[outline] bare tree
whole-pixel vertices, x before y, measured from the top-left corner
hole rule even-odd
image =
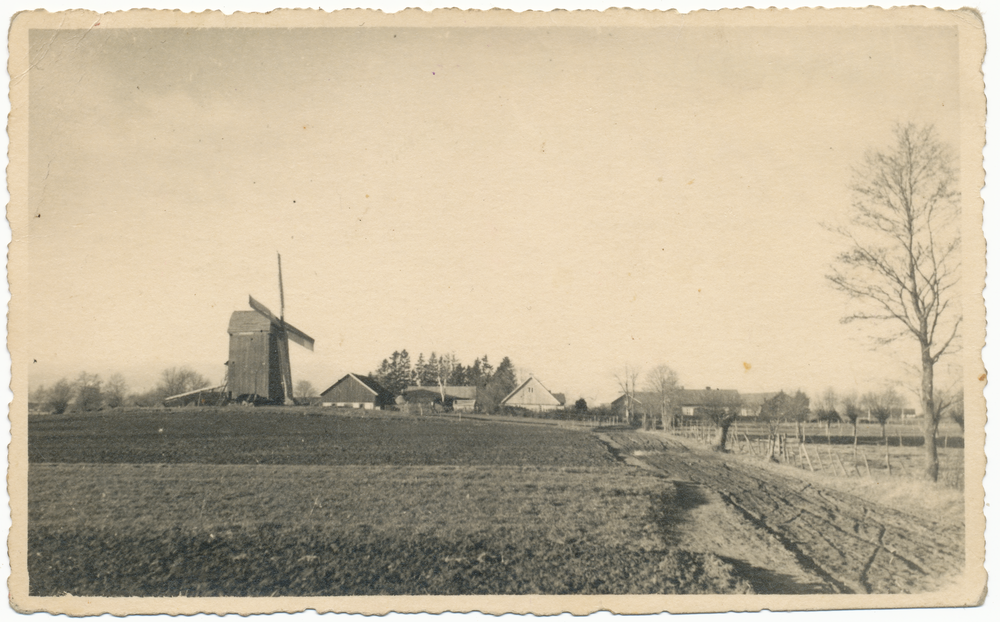
[[[108,408],[118,408],[125,405],[126,398],[128,391],[128,387],[124,377],[121,373],[115,373],[110,376],[105,386],[104,393],[105,403]]]
[[[949,415],[961,428],[964,433],[964,391],[959,387],[952,395],[948,404],[942,406],[942,411],[947,410]]]
[[[711,421],[716,426],[716,434],[713,444],[713,449],[722,452],[727,451],[726,444],[729,428],[742,410],[742,401],[739,396],[728,392],[718,391],[709,391],[703,405],[698,407],[697,413]]]
[[[445,406],[446,394],[445,389],[454,370],[457,360],[454,354],[445,354],[437,358],[435,374],[435,378],[439,388],[442,406]]]
[[[851,423],[853,429],[854,443],[857,444],[857,421],[861,413],[860,406],[860,401],[856,392],[852,392],[842,396],[840,399],[841,410],[840,411],[841,417]]]
[[[657,395],[658,401],[657,407],[664,430],[674,426],[674,417],[675,403],[678,390],[678,376],[669,366],[661,364],[649,370],[646,376],[646,390]]]
[[[98,374],[90,374],[86,372],[81,372],[78,377],[76,383],[76,409],[79,411],[93,411],[103,409],[104,401],[102,390],[102,382]]]
[[[312,398],[317,396],[317,393],[311,382],[305,380],[301,380],[296,383],[294,391],[296,396],[304,398]]]
[[[47,396],[47,404],[54,414],[61,414],[65,412],[71,402],[73,395],[73,386],[67,379],[62,378],[49,389]]]
[[[849,227],[834,229],[848,242],[848,249],[840,255],[828,278],[836,288],[862,303],[861,308],[843,321],[870,320],[887,323],[899,328],[878,340],[883,344],[908,335],[919,344],[921,367],[921,404],[924,422],[925,475],[936,482],[939,468],[936,446],[937,424],[935,415],[934,366],[943,355],[959,347],[959,330],[962,318],[955,289],[960,279],[960,257],[959,204],[953,154],[938,138],[932,126],[920,128],[910,124],[897,126],[894,145],[884,151],[869,151],[862,166],[854,171],[852,221]]]
[[[903,401],[900,395],[892,388],[888,388],[877,392],[868,392],[861,398],[861,403],[880,424],[882,432],[882,437],[886,439],[886,425],[890,418],[893,412],[902,410]]]
[[[616,372],[614,376],[620,390],[625,398],[624,402],[625,412],[624,414],[626,422],[630,423],[635,414],[636,388],[637,379],[640,373],[638,369],[630,365],[626,364],[622,369]]]
[[[170,397],[209,386],[209,381],[200,374],[187,367],[173,367],[163,371],[161,375],[161,381],[157,388],[157,390],[162,398]]]

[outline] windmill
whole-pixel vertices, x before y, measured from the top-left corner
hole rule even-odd
[[[278,270],[281,313],[277,317],[264,305],[250,296],[249,304],[253,311],[234,311],[231,317],[228,332],[230,336],[230,350],[227,385],[231,396],[242,401],[259,401],[292,404],[293,394],[288,346],[289,339],[311,351],[314,347],[314,340],[302,331],[284,321],[284,298],[280,253],[278,259]]]

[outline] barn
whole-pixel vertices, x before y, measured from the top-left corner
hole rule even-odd
[[[680,414],[688,418],[695,417],[698,408],[710,405],[719,401],[739,402],[740,398],[739,392],[735,390],[712,389],[707,387],[703,390],[689,390],[681,388],[676,391],[671,400],[672,405],[680,410]],[[658,392],[634,392],[632,396],[632,402],[635,413],[655,416],[659,416],[662,397]],[[616,413],[624,414],[627,399],[625,395],[621,395],[610,404]]]
[[[327,407],[333,406],[366,409],[380,409],[385,406],[393,404],[392,394],[369,376],[358,374],[349,373],[321,393],[320,403]]]
[[[419,386],[409,386],[401,392],[402,403],[413,404],[442,404],[447,408],[457,411],[471,412],[475,409],[478,396],[478,390],[476,386]],[[442,391],[445,395],[442,400]]]
[[[541,412],[563,408],[563,402],[545,388],[535,377],[530,377],[516,388],[501,401],[501,406],[518,407]]]

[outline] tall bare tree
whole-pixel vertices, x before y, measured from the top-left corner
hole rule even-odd
[[[105,386],[104,392],[105,404],[108,408],[118,408],[124,406],[128,392],[128,386],[124,377],[121,373],[114,373],[109,378]]]
[[[446,395],[445,388],[448,384],[450,378],[456,366],[457,360],[454,354],[445,354],[437,359],[435,374],[435,379],[439,388],[442,405],[445,404]]]
[[[295,385],[294,394],[299,397],[304,398],[312,398],[317,396],[316,390],[309,380],[300,380]]]
[[[656,394],[658,403],[656,406],[659,412],[662,426],[666,430],[674,425],[674,416],[675,402],[678,390],[678,374],[668,366],[662,364],[654,367],[647,372],[645,383],[647,391]]]
[[[835,287],[863,304],[843,321],[866,320],[885,322],[897,329],[879,339],[882,345],[906,335],[915,340],[919,347],[921,364],[921,405],[924,423],[925,476],[936,482],[940,470],[936,447],[937,425],[934,389],[934,366],[944,354],[959,348],[959,330],[962,318],[956,288],[960,279],[960,255],[959,206],[954,157],[932,127],[909,124],[896,126],[895,144],[885,150],[867,152],[863,166],[854,170],[852,219],[849,226],[833,229],[844,237],[849,247],[838,258],[828,278]]]
[[[625,420],[630,423],[635,414],[636,388],[637,379],[640,373],[638,369],[630,365],[626,364],[623,368],[615,372],[615,378],[620,390],[625,398],[624,402],[625,410]]]

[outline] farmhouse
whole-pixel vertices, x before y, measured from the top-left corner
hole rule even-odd
[[[530,377],[516,388],[501,401],[501,406],[518,407],[541,412],[563,408],[563,401],[547,390],[535,377]]]
[[[433,404],[437,403],[453,410],[470,412],[475,409],[478,396],[478,390],[476,386],[414,386],[410,386],[402,391],[400,398],[396,398],[398,403],[415,404]]]
[[[741,417],[754,417],[758,416],[764,403],[778,395],[778,392],[762,392],[758,393],[749,393],[741,394],[742,402],[742,406],[740,414]]]
[[[671,403],[674,408],[678,408],[683,416],[690,417],[695,416],[697,409],[718,400],[739,400],[741,395],[735,390],[712,389],[708,387],[703,390],[693,390],[679,389],[673,397]],[[635,392],[632,397],[634,411],[639,414],[658,416],[661,411],[662,395],[656,392]],[[616,412],[624,413],[627,400],[625,395],[621,395],[610,404]]]
[[[331,406],[368,409],[379,409],[393,403],[391,394],[375,380],[365,375],[349,373],[321,393],[321,405],[327,407]]]

